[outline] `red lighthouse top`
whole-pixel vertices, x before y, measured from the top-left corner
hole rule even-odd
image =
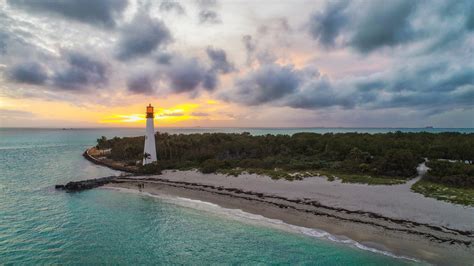
[[[150,103],[149,106],[146,107],[146,117],[149,118],[154,118],[154,114],[153,105],[152,107]]]

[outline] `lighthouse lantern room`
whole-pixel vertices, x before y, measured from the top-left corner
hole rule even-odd
[[[154,114],[153,105],[152,107],[150,103],[146,108],[146,130],[145,141],[143,159],[143,165],[155,162],[157,161],[156,150],[154,133]]]

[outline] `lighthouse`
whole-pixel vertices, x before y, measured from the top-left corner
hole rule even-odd
[[[156,150],[154,133],[154,114],[153,105],[152,107],[150,103],[146,108],[146,130],[145,141],[143,159],[143,165],[155,162],[157,161]]]

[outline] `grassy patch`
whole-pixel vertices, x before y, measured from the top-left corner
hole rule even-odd
[[[241,168],[235,168],[233,169],[219,169],[217,172],[219,173],[237,177],[241,174],[245,173],[252,174],[263,175],[271,177],[273,179],[285,179],[291,181],[295,180],[299,180],[305,177],[307,177],[297,173],[290,173],[284,170],[278,169],[265,169],[251,168],[247,169]]]
[[[368,175],[354,174],[337,174],[325,171],[315,170],[308,171],[292,172],[281,169],[253,169],[235,168],[233,169],[222,169],[218,170],[219,173],[237,177],[238,176],[243,173],[255,174],[268,176],[274,179],[285,179],[291,181],[296,180],[300,180],[307,177],[320,176],[324,176],[331,182],[340,179],[342,183],[355,183],[371,185],[391,185],[402,184],[406,182],[406,179],[383,177],[373,177]]]
[[[321,172],[320,171],[321,175],[327,176],[327,181],[333,181],[337,179],[341,180],[342,183],[354,183],[372,185],[394,185],[406,183],[407,179],[388,177],[376,177],[368,175],[360,174],[355,174],[335,173],[327,172],[323,171],[325,172]]]
[[[427,197],[435,198],[436,199],[453,203],[470,206],[474,206],[474,188],[458,188],[452,187],[445,185],[431,182],[423,180],[420,180],[411,187],[412,191],[422,194]]]
[[[336,176],[340,179],[341,179],[342,183],[357,183],[371,185],[393,185],[402,184],[406,182],[407,181],[406,179],[402,179],[379,177],[373,177],[368,175],[348,174],[344,174]]]

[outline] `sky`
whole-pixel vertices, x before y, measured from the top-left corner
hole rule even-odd
[[[155,108],[155,125],[165,127],[474,127],[474,0],[443,1],[435,0],[290,1],[210,0],[183,1],[97,0],[0,0],[0,127],[139,127],[145,124],[145,106],[151,103]]]

